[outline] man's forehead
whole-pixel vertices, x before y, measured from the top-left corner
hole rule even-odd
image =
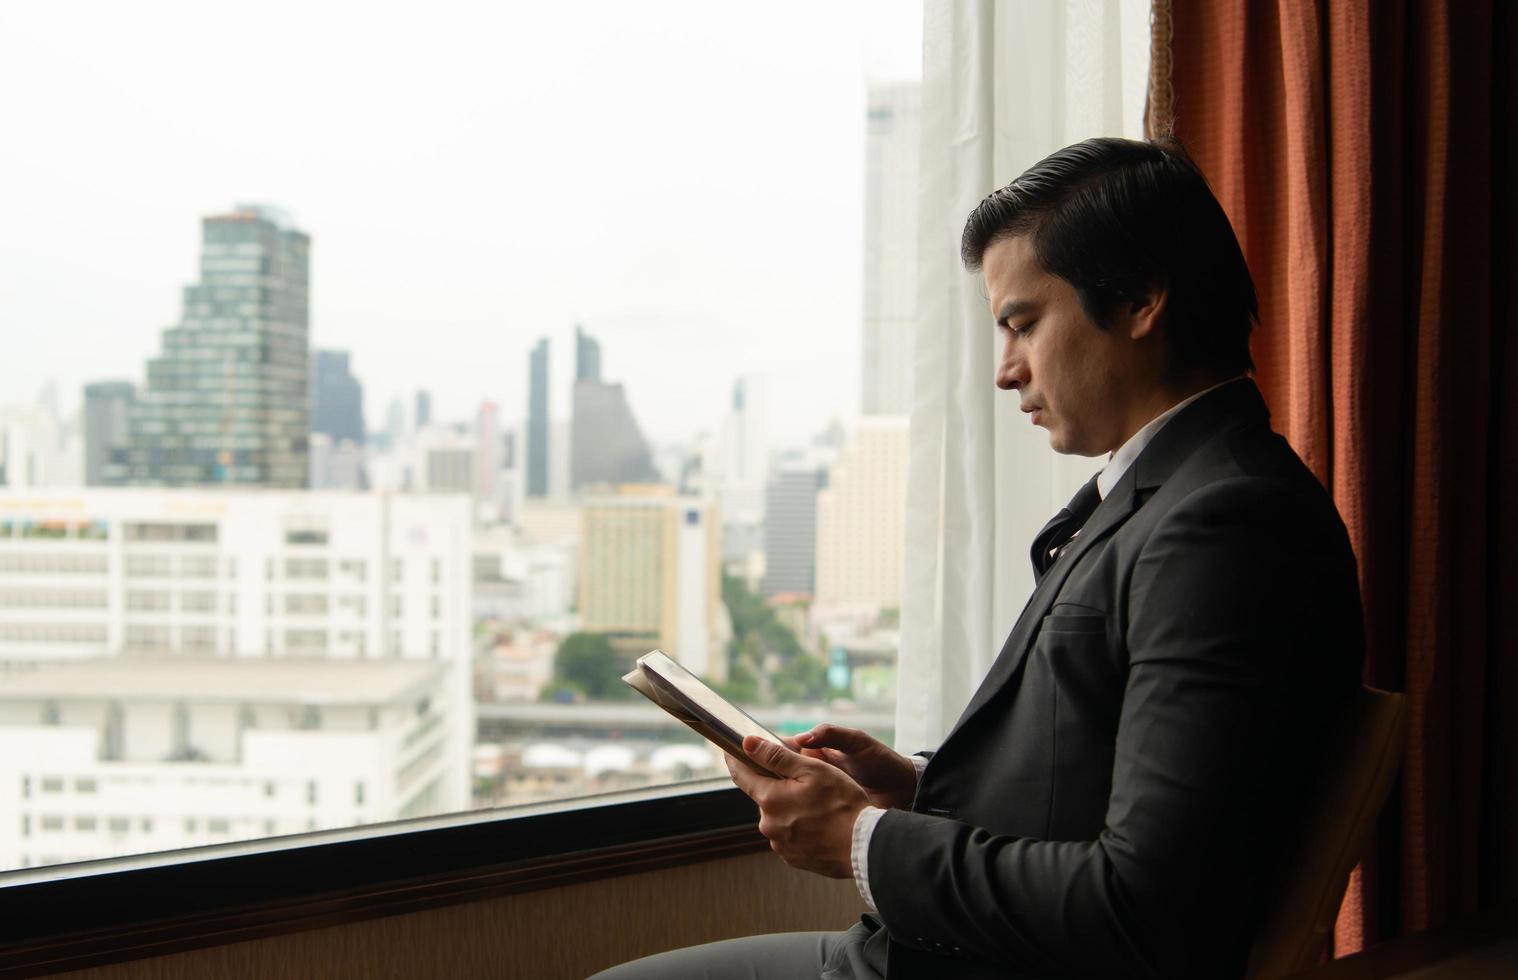
[[[986,293],[991,311],[998,319],[1013,316],[1038,302],[1044,291],[1044,279],[1046,275],[1037,261],[1024,235],[1000,239],[987,249],[982,266]]]

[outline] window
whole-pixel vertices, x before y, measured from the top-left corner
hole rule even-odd
[[[137,589],[126,592],[126,608],[130,611],[142,612],[149,611],[159,611],[166,612],[170,609],[171,599],[171,593],[166,590],[146,590]]]
[[[166,577],[171,574],[172,558],[169,554],[147,553],[128,553],[125,560],[125,573],[130,578],[155,577]]]
[[[831,491],[846,516],[892,506],[900,433],[866,437],[862,416],[901,415],[903,403],[864,392],[900,382],[903,298],[885,290],[911,278],[910,264],[869,264],[874,251],[914,239],[911,171],[915,10],[902,9],[905,42],[866,87],[857,74],[868,41],[855,18],[826,13],[802,32],[772,13],[734,31],[712,5],[689,4],[681,31],[653,30],[636,6],[606,2],[585,18],[545,5],[529,45],[518,22],[483,9],[462,13],[448,70],[405,82],[322,18],[189,19],[166,27],[111,14],[112,46],[69,45],[69,20],[42,9],[34,54],[0,41],[0,79],[32,78],[38,117],[70,118],[67,134],[17,122],[12,191],[0,186],[0,228],[51,264],[6,297],[12,319],[52,324],[9,370],[15,387],[58,377],[60,421],[105,414],[125,434],[92,464],[82,430],[80,485],[30,490],[0,517],[0,723],[47,718],[92,751],[52,777],[35,772],[35,806],[95,814],[95,834],[26,855],[102,856],[329,827],[510,807],[723,776],[722,756],[620,683],[632,659],[655,646],[674,654],[770,726],[788,733],[830,717],[890,737],[897,629],[884,588],[825,575],[859,542],[817,520]],[[206,50],[268,50],[295,35],[328,54],[318,76],[205,74]],[[65,80],[119,78],[110,91],[178,105],[191,130],[123,111],[118,98],[64,100]],[[119,162],[132,207],[110,202],[74,165],[102,144],[142,147]],[[377,119],[406,149],[355,163],[354,134]],[[123,252],[64,229],[127,227],[138,246]],[[435,27],[382,13],[374,30],[401,43]],[[236,176],[261,173],[284,200],[244,202]],[[132,389],[119,403],[84,398],[84,384],[118,377]],[[308,112],[336,98],[359,127],[333,127]],[[611,164],[606,145],[651,145],[659,152]],[[198,160],[196,193],[167,177],[183,159]],[[73,689],[47,689],[44,677],[66,658]],[[18,708],[26,683],[57,703]],[[464,121],[510,118],[512,137]],[[786,49],[787,71],[755,71]],[[345,765],[332,762],[331,744],[354,745]],[[313,317],[312,296],[342,312]],[[103,338],[102,314],[125,326]],[[0,812],[0,838],[20,825]],[[599,193],[609,180],[638,194]]]
[[[285,612],[292,614],[304,614],[313,615],[326,614],[328,607],[328,600],[326,595],[321,593],[301,594],[292,593],[285,596]]]
[[[180,610],[186,612],[195,612],[202,613],[216,611],[216,593],[207,591],[195,591],[193,592],[181,592],[180,597]]]

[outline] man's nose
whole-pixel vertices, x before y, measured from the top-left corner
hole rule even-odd
[[[1008,338],[1004,345],[1003,353],[997,368],[995,382],[1000,390],[1017,390],[1027,382],[1025,361],[1021,358],[1015,348],[1014,338]]]

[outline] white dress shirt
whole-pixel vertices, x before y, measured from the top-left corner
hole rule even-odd
[[[1163,426],[1186,406],[1221,386],[1242,379],[1246,375],[1240,375],[1191,395],[1151,420],[1126,441],[1110,458],[1108,463],[1097,476],[1098,497],[1105,498]],[[855,881],[862,898],[870,911],[878,911],[869,886],[867,862],[870,838],[876,825],[886,810],[868,805],[857,817],[852,836],[851,862]],[[920,756],[911,757],[919,779],[928,760]]]

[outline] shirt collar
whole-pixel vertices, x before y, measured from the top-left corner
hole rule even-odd
[[[1220,387],[1246,377],[1241,374],[1198,392],[1178,403],[1148,422],[1112,454],[1108,463],[1097,476],[1097,489],[1100,497],[1104,499],[1150,442],[1166,423],[1188,405]]]

